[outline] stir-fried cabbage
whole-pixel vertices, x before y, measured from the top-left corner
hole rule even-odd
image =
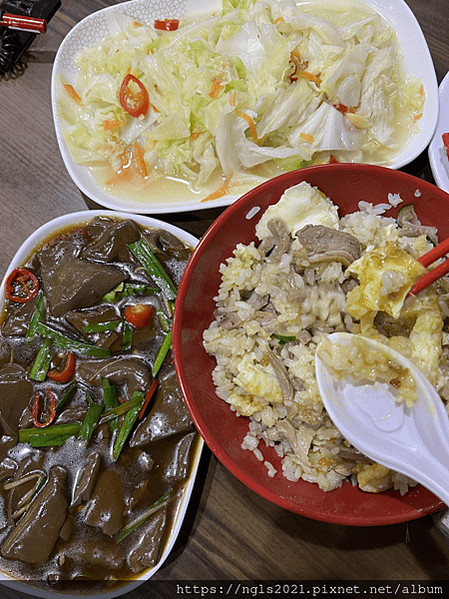
[[[403,61],[397,59],[399,50],[395,32],[379,14],[366,6],[352,2],[295,4],[294,0],[225,0],[222,13],[193,22],[181,24],[176,31],[162,32],[117,12],[118,33],[83,51],[75,59],[78,71],[74,90],[65,80],[60,82],[59,111],[67,144],[75,161],[88,167],[106,165],[118,174],[127,170],[134,161],[140,177],[147,179],[160,172],[188,181],[192,189],[198,191],[220,177],[226,178],[231,187],[240,184],[251,171],[262,177],[279,169],[289,170],[310,164],[333,161],[388,164],[417,128],[424,101],[422,81],[408,75]],[[125,110],[120,99],[121,83],[129,72],[139,79],[149,94],[149,109],[137,118]],[[137,99],[139,91],[129,86]]]

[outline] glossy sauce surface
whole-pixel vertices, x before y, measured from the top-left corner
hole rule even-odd
[[[152,369],[160,347],[170,328],[171,314],[169,303],[142,264],[129,249],[129,243],[145,241],[176,287],[192,250],[166,231],[143,230],[133,222],[96,217],[89,225],[63,232],[40,248],[25,266],[38,277],[45,308],[40,320],[53,331],[101,351],[99,356],[87,356],[75,346],[76,370],[67,382],[57,383],[47,376],[35,381],[33,366],[46,337],[41,334],[25,339],[38,303],[39,294],[27,302],[6,301],[0,340],[0,386],[12,392],[11,397],[21,397],[20,409],[13,410],[4,400],[0,409],[3,428],[0,444],[0,491],[2,507],[0,534],[1,569],[23,579],[48,581],[51,586],[69,580],[97,581],[130,579],[157,563],[171,530],[197,444],[197,436],[179,391],[170,350],[157,374],[158,386],[143,417],[136,420],[118,457],[113,452],[126,414],[102,420],[106,412],[103,382],[106,378],[118,394],[117,406],[127,406],[136,390],[146,395],[153,380]],[[48,398],[52,392],[58,407],[56,418],[48,427],[41,427],[38,432],[52,433],[52,426],[82,424],[92,403],[101,405],[101,414],[88,441],[79,439],[77,434],[71,435],[60,445],[34,447],[19,436],[22,429],[36,429],[48,416]],[[125,306],[138,304],[153,306],[152,320],[143,328],[133,328],[124,317]],[[119,539],[125,526],[147,513],[150,507],[168,492],[168,501],[124,539]],[[58,339],[51,342],[52,368],[60,368],[67,349],[60,349]],[[125,291],[102,297],[118,285],[139,285],[130,296]],[[88,334],[84,326],[112,323],[117,326]],[[39,415],[32,415],[32,405],[38,391],[42,396]],[[123,347],[126,327],[132,329],[132,342],[129,349]],[[50,515],[48,523],[43,515],[47,510]]]

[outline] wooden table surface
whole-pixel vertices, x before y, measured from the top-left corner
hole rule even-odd
[[[408,523],[379,527],[360,528],[324,523],[287,512],[263,499],[248,489],[223,467],[209,451],[205,450],[198,479],[184,528],[174,551],[154,579],[160,581],[268,580],[297,581],[400,581],[417,580],[426,581],[449,580],[449,549],[429,516]],[[47,33],[36,40],[25,55],[22,68],[0,80],[0,157],[0,279],[20,244],[39,226],[60,215],[94,207],[80,192],[69,176],[59,152],[52,119],[50,85],[53,62],[61,41],[76,23],[93,11],[118,2],[99,0],[62,0],[62,6],[49,25]],[[424,32],[440,83],[449,68],[449,2],[445,0],[407,0]],[[180,213],[161,217],[200,237],[221,210],[207,210],[195,213]],[[404,170],[433,182],[426,151]],[[140,599],[159,596],[157,589],[146,583],[128,594],[129,599]],[[0,597],[26,598],[22,593],[1,588]]]

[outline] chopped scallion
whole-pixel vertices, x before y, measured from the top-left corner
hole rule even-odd
[[[78,387],[78,385],[72,385],[74,386],[70,387],[64,395],[59,402],[56,407],[56,412],[58,413],[60,412],[62,408],[70,397]]]
[[[36,327],[41,321],[44,317],[45,311],[45,303],[44,296],[43,292],[39,292],[39,295],[27,330],[26,337],[27,340],[33,340],[37,335],[36,331]]]
[[[81,427],[77,436],[77,439],[88,443],[94,431],[97,426],[104,408],[102,405],[94,402],[92,402],[89,407],[81,425]]]
[[[111,410],[119,406],[117,390],[116,386],[111,384],[109,380],[105,378],[102,379],[103,395],[103,399],[106,413]],[[115,430],[119,428],[119,421],[115,418],[109,422],[109,427],[111,431]]]
[[[88,334],[91,333],[97,333],[109,331],[112,331],[118,328],[123,322],[119,320],[113,320],[115,321],[101,322],[97,322],[89,323],[84,326],[84,333]]]
[[[130,350],[132,346],[133,336],[133,330],[129,323],[125,322],[123,324],[122,333],[123,337],[122,342],[122,347],[123,351],[128,351]]]
[[[120,416],[127,413],[130,410],[142,404],[142,399],[140,395],[138,397],[135,393],[132,399],[126,402],[104,412],[99,424],[102,424]]]
[[[115,462],[118,459],[126,441],[137,419],[145,399],[145,394],[141,392],[134,392],[132,400],[138,399],[138,403],[131,409],[127,412],[114,444],[113,453],[113,458]]]
[[[166,336],[165,336],[157,355],[155,361],[153,365],[152,370],[153,377],[156,377],[171,347],[172,341],[172,331],[169,331]]]
[[[151,295],[159,292],[161,290],[159,288],[143,284],[139,284],[127,283],[122,282],[114,289],[110,292],[104,295],[101,301],[106,302],[116,303],[125,297],[133,296],[139,294]]]
[[[50,339],[45,339],[40,349],[39,350],[29,375],[31,380],[37,381],[41,382],[44,381],[50,368],[51,363],[52,359],[52,343]]]
[[[167,317],[167,316],[162,310],[158,310],[156,314],[157,314],[159,321],[163,331],[167,333],[172,330],[172,324],[171,319]]]
[[[59,446],[64,445],[67,440],[74,435],[62,435],[46,434],[44,435],[32,435],[29,440],[30,446],[34,448],[44,447]]]
[[[119,295],[123,292],[124,288],[124,282],[121,282],[113,289],[107,293],[103,296],[101,301],[104,302],[110,302],[114,303],[116,302]]]
[[[117,537],[117,543],[120,543],[122,541],[133,532],[142,524],[147,520],[156,512],[168,504],[172,500],[171,496],[173,493],[173,489],[171,489],[161,497],[148,508],[143,515],[139,517],[124,527]]]
[[[297,337],[294,335],[283,335],[274,333],[273,336],[274,337],[278,340],[281,345],[285,344],[289,342],[293,342],[297,341]]]
[[[110,349],[99,347],[86,343],[71,339],[45,324],[46,323],[38,322],[35,328],[35,333],[41,335],[47,338],[52,339],[57,346],[64,349],[73,350],[90,357],[105,357],[110,355]]]
[[[128,246],[137,259],[142,263],[151,277],[160,288],[167,300],[175,300],[177,293],[177,289],[173,282],[158,259],[152,251],[148,244],[144,239],[141,239],[136,242],[132,243]]]
[[[19,431],[19,442],[26,443],[24,442],[29,442],[32,436],[52,435],[56,436],[61,435],[65,435],[72,436],[77,435],[80,429],[81,424],[77,422],[74,423],[54,424],[49,427],[45,428],[40,428],[36,427],[21,429]]]

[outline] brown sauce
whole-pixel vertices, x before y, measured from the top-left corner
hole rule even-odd
[[[19,579],[38,582],[56,589],[69,587],[84,592],[90,588],[107,587],[135,578],[158,562],[171,531],[183,488],[190,474],[193,457],[198,447],[198,437],[183,402],[169,350],[157,375],[158,385],[144,416],[135,422],[118,457],[113,452],[125,414],[101,423],[102,413],[88,442],[78,439],[76,434],[67,437],[62,445],[33,447],[21,437],[23,429],[37,428],[31,413],[35,394],[53,392],[57,406],[63,397],[67,398],[54,420],[44,431],[50,433],[53,426],[83,422],[91,402],[104,404],[102,380],[107,377],[123,405],[132,400],[131,392],[134,387],[144,396],[153,379],[151,370],[171,321],[169,303],[160,291],[149,292],[158,285],[129,249],[129,243],[145,239],[176,287],[192,250],[171,235],[143,229],[132,222],[97,217],[90,224],[61,233],[38,249],[25,266],[37,276],[45,302],[41,322],[64,336],[106,350],[106,357],[88,357],[76,349],[76,371],[68,382],[60,383],[49,379],[35,380],[31,372],[46,337],[38,333],[30,341],[25,338],[37,306],[37,296],[24,304],[6,300],[2,318],[0,341],[0,389],[17,390],[15,375],[10,376],[11,364],[25,379],[20,400],[25,406],[17,419],[4,396],[0,403],[0,570]],[[142,329],[132,328],[132,343],[129,349],[124,348],[124,307],[128,304],[152,304],[154,318]],[[155,512],[123,540],[118,540],[125,526],[139,518],[167,492],[171,493],[169,502]],[[78,322],[111,322],[111,315],[120,323],[116,330],[87,333]],[[104,295],[123,283],[140,285],[136,295],[123,295],[104,301]],[[51,347],[54,368],[59,353],[68,349],[58,349],[59,341],[52,340]],[[52,546],[44,560],[40,556],[41,546]],[[48,508],[52,514],[47,524],[42,514]],[[41,421],[48,416],[43,402]],[[99,376],[97,370],[103,368],[104,376]],[[101,298],[91,299],[100,292]],[[23,388],[29,395],[23,398]]]

